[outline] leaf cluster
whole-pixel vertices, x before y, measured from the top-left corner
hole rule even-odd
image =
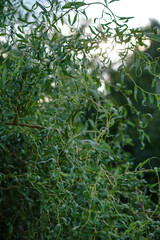
[[[139,30],[129,30],[126,24],[128,19],[115,16],[108,6],[107,1],[103,3],[88,3],[72,1],[61,2],[48,0],[46,5],[39,0],[31,7],[25,5],[24,1],[6,1],[9,6],[4,13],[3,20],[5,27],[2,31],[1,36],[6,36],[5,43],[2,47],[0,73],[1,77],[0,86],[0,187],[1,197],[0,223],[1,239],[8,239],[112,239],[159,239],[159,206],[152,202],[147,193],[149,188],[152,192],[159,190],[159,169],[149,169],[150,172],[156,172],[157,182],[154,186],[147,184],[143,177],[143,164],[138,166],[136,170],[132,171],[133,158],[131,154],[126,150],[126,146],[133,145],[132,138],[128,133],[128,127],[133,127],[136,131],[136,126],[128,116],[130,111],[139,117],[138,128],[142,143],[145,136],[141,115],[130,99],[130,93],[123,84],[114,86],[110,82],[106,82],[107,97],[101,96],[97,89],[101,86],[102,70],[110,61],[110,56],[103,55],[100,63],[101,53],[97,54],[98,58],[97,62],[93,52],[97,50],[100,41],[108,38],[112,41],[128,44],[128,49],[132,49],[131,39],[135,36],[139,43],[143,35]],[[87,16],[86,11],[90,6],[99,4],[103,6],[103,15],[109,15],[109,22],[101,23],[102,18],[96,19],[88,26],[89,34],[81,25],[79,20],[81,16]],[[112,88],[123,96],[127,102],[123,106],[113,101],[111,92]],[[66,35],[62,31],[62,26],[70,26],[70,30]],[[124,50],[121,59],[123,63],[128,50]],[[72,22],[70,19],[69,14],[74,15]],[[123,80],[124,68],[121,75]],[[11,24],[16,22],[17,26]],[[8,54],[5,58],[3,54]]]

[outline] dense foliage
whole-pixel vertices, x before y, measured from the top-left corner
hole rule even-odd
[[[140,148],[144,148],[148,136],[144,131],[151,114],[142,112],[137,103],[139,94],[142,98],[142,103],[156,101],[158,110],[160,101],[159,94],[155,93],[155,88],[151,93],[135,80],[136,75],[131,74],[126,65],[128,51],[136,51],[135,59],[130,68],[142,71],[147,68],[151,75],[153,82],[159,77],[158,66],[158,59],[151,59],[149,55],[139,50],[138,45],[143,46],[146,36],[159,42],[160,37],[156,33],[150,34],[138,29],[129,29],[127,25],[129,18],[119,17],[112,12],[106,0],[100,2],[90,1],[61,1],[55,0],[37,1],[31,6],[22,1],[14,0],[2,1],[0,8],[0,36],[4,38],[1,43],[0,90],[0,191],[0,225],[1,239],[53,239],[62,240],[83,239],[159,239],[160,233],[159,200],[159,168],[142,169],[150,159],[146,160],[133,169],[134,160],[132,155],[127,149],[134,144],[132,140],[132,131],[136,131],[141,144]],[[123,44],[125,49],[120,51],[121,63],[117,83],[110,80],[105,81],[105,87],[107,95],[100,94],[98,90],[111,63],[109,52],[104,52],[99,49],[100,42],[106,42],[114,48],[117,44]],[[92,20],[88,19],[86,11],[93,6],[102,10],[102,14]],[[144,172],[154,173],[156,177],[154,184],[148,184],[144,178]],[[134,83],[134,91],[125,84],[128,79]],[[156,201],[151,200],[152,194],[156,194]],[[112,95],[113,89],[117,94]],[[124,97],[121,105],[121,97]]]
[[[150,168],[150,165],[158,167],[160,164],[159,158],[160,154],[160,146],[159,137],[160,133],[157,127],[159,124],[160,113],[157,109],[157,103],[153,97],[151,102],[148,97],[145,93],[138,92],[135,100],[134,95],[134,90],[135,84],[131,81],[129,76],[125,76],[125,81],[126,87],[128,90],[132,90],[132,96],[130,96],[134,105],[140,112],[145,114],[148,113],[148,118],[152,118],[145,130],[145,131],[150,139],[148,142],[145,142],[145,149],[141,150],[139,147],[140,142],[138,140],[138,133],[134,132],[134,128],[130,128],[129,131],[131,135],[134,144],[128,148],[129,150],[135,158],[134,162],[134,166],[146,159],[149,158],[152,160],[144,166]],[[130,74],[137,84],[143,88],[143,90],[146,90],[150,92],[159,93],[159,87],[160,81],[156,73],[154,77],[149,69],[151,68],[145,67],[141,68],[143,63],[136,69],[135,59],[137,54],[136,52],[126,59],[128,59],[126,67]],[[158,52],[157,49],[160,48],[160,42],[150,40],[147,47],[143,49],[143,53],[148,56],[152,59],[156,60],[157,74],[160,70],[159,50]],[[113,85],[117,83],[121,77],[121,73],[114,68],[114,64],[110,68],[108,72]],[[160,25],[157,20],[152,19],[149,26],[144,29],[146,33],[148,33],[155,29],[160,30]],[[125,99],[121,94],[117,92],[112,87],[112,94],[114,101],[118,100],[120,105],[125,105]],[[136,116],[132,117],[132,121],[136,123]],[[149,174],[149,178],[151,178],[151,174]]]

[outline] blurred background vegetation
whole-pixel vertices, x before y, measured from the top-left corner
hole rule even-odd
[[[133,168],[134,168],[140,163],[150,157],[150,161],[143,167],[145,168],[156,167],[160,167],[160,143],[159,139],[160,133],[160,113],[157,109],[157,101],[153,98],[152,104],[146,97],[144,101],[143,94],[139,92],[137,95],[137,101],[135,100],[134,95],[134,90],[135,84],[131,80],[131,79],[126,77],[125,82],[128,90],[131,90],[131,98],[134,105],[140,112],[145,114],[148,113],[147,118],[145,115],[144,120],[147,125],[145,131],[149,138],[145,140],[145,145],[144,149],[140,149],[140,140],[138,136],[138,132],[135,131],[133,126],[137,125],[137,116],[130,112],[129,117],[132,122],[128,130],[133,140],[133,144],[127,146],[126,150],[130,152],[134,158],[133,163],[134,163]],[[155,93],[159,93],[160,82],[159,77],[155,76],[149,72],[149,68],[145,67],[142,63],[138,65],[136,63],[136,51],[134,54],[128,57],[126,68],[128,72],[129,72],[133,79],[136,79],[136,83],[145,90],[149,92]],[[159,72],[160,66],[159,51],[156,50],[160,48],[160,43],[150,39],[150,42],[142,52],[149,56],[152,62],[156,61],[156,71]],[[114,64],[110,66],[109,73],[110,79],[113,85],[117,84],[121,78],[121,74],[118,70],[114,70]],[[116,92],[114,86],[112,89],[112,100],[120,105],[126,104],[126,100],[120,92]],[[143,29],[146,33],[153,32],[156,28],[156,31],[160,32],[160,24],[156,19],[151,19],[150,25]],[[156,175],[151,173],[146,173],[145,176],[149,183],[154,183],[156,180]],[[155,195],[154,201],[157,201],[157,196]]]

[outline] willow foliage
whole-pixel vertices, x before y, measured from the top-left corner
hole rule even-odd
[[[159,109],[160,97],[154,90],[150,92],[141,87],[131,75],[126,65],[128,51],[137,51],[134,63],[136,69],[148,68],[154,80],[160,76],[157,70],[157,61],[137,49],[139,45],[143,46],[146,35],[141,29],[130,29],[127,24],[130,18],[116,16],[111,10],[111,4],[107,0],[99,2],[85,1],[61,1],[55,0],[37,1],[32,5],[28,5],[23,1],[13,0],[1,1],[0,20],[1,41],[0,92],[0,178],[1,183],[0,192],[0,205],[1,239],[55,239],[59,240],[86,239],[159,239],[160,234],[159,203],[159,168],[144,170],[143,167],[149,159],[142,163],[134,170],[132,155],[126,150],[128,146],[133,144],[128,128],[132,128],[138,132],[142,149],[148,137],[144,131],[149,117],[138,110],[132,100],[132,94],[137,101],[137,94],[142,94],[144,101],[157,102]],[[98,89],[105,74],[111,63],[109,52],[119,43],[126,47],[120,52],[121,64],[119,68],[121,78],[114,86],[109,80],[105,81],[106,97],[99,93]],[[145,171],[156,173],[157,182],[153,185],[149,185],[142,176]],[[88,20],[88,10],[93,6],[101,11],[100,17]],[[112,88],[125,98],[126,104],[122,105],[113,99]],[[125,81],[128,77],[135,85],[134,91],[126,89]],[[110,48],[108,52],[100,51],[99,44],[106,41]],[[148,191],[157,193],[157,202],[152,201]],[[159,36],[153,33],[147,36],[156,40]]]

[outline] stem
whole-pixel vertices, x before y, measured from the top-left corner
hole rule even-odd
[[[10,125],[15,126],[13,125],[19,126],[23,126],[31,128],[43,129],[47,129],[48,128],[44,126],[44,127],[40,125],[33,124],[33,125],[25,123],[21,123],[9,122],[5,122],[5,125]]]

